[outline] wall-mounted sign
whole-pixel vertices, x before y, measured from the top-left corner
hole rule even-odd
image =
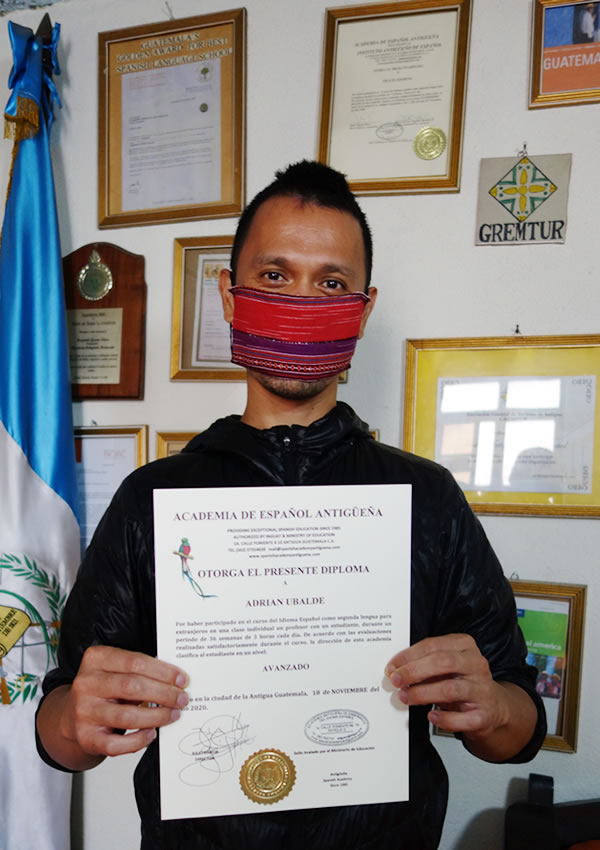
[[[532,156],[524,152],[517,157],[481,159],[475,245],[503,245],[564,243],[566,238],[567,220],[567,202],[571,163],[571,154]]]

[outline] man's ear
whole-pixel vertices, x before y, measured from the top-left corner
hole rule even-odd
[[[223,268],[220,273],[219,278],[219,290],[222,300],[224,318],[226,322],[231,323],[233,319],[234,307],[234,298],[230,290],[232,286],[231,273],[229,269]]]
[[[362,317],[358,336],[359,340],[363,337],[367,321],[375,305],[378,292],[377,288],[370,286],[367,293],[371,299],[365,306]]]

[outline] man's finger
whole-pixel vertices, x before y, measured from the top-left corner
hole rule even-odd
[[[142,729],[123,735],[103,732],[95,734],[86,744],[88,751],[98,755],[113,756],[137,752],[150,744],[156,737],[156,729]]]
[[[180,710],[162,706],[150,707],[135,705],[122,705],[117,703],[105,701],[100,701],[89,709],[86,719],[87,723],[97,728],[101,727],[109,729],[129,730],[150,729],[165,726],[177,720],[180,715]]]
[[[189,700],[186,692],[174,685],[167,684],[161,681],[136,674],[97,672],[93,672],[86,675],[77,676],[72,685],[74,697],[84,699],[97,699],[103,702],[110,700],[119,700],[129,703],[139,704],[145,702],[156,703],[171,708],[182,708],[186,706]]]
[[[471,636],[466,634],[450,634],[447,635],[424,639],[393,656],[386,666],[385,671],[388,676],[396,669],[410,662],[416,661],[429,655],[441,651],[454,651],[461,652],[477,646]]]
[[[87,649],[82,659],[80,670],[84,672],[91,670],[101,670],[132,675],[139,675],[159,681],[169,683],[181,688],[186,687],[189,682],[189,678],[185,672],[175,666],[146,654],[107,646],[92,646]]]

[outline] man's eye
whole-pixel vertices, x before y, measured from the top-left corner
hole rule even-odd
[[[345,285],[341,281],[333,279],[324,280],[323,284],[325,288],[332,291],[336,291],[340,290],[345,289]]]
[[[282,276],[279,272],[273,271],[267,271],[264,275],[267,280],[277,282],[283,280]]]

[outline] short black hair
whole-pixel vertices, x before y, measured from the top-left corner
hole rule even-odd
[[[241,250],[246,239],[253,219],[259,207],[272,197],[296,197],[302,202],[347,212],[357,220],[361,228],[365,257],[366,289],[369,285],[371,278],[373,249],[371,233],[365,215],[353,195],[343,174],[322,163],[315,161],[304,160],[290,165],[285,170],[277,171],[273,182],[256,195],[243,212],[238,223],[231,253],[231,265],[232,277],[235,282],[238,261]]]

